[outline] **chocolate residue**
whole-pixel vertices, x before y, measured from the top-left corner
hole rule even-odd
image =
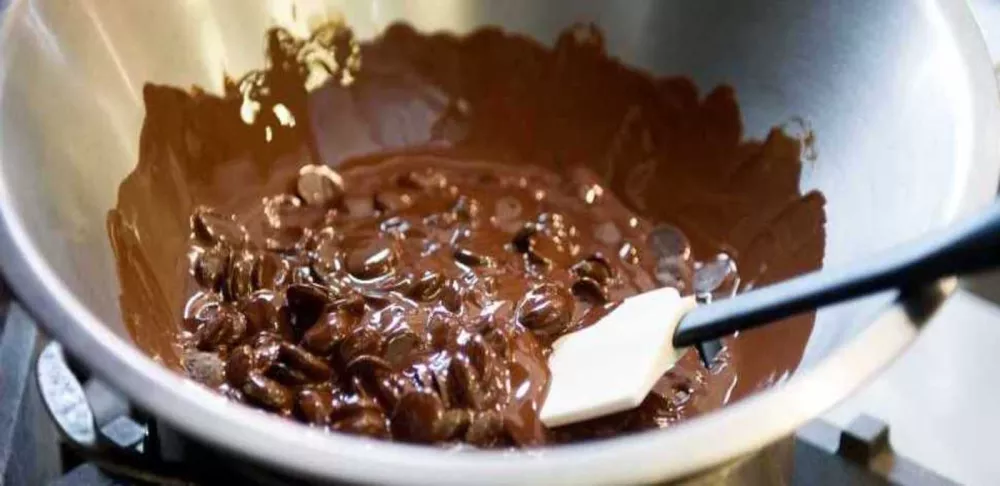
[[[277,29],[268,34],[268,68],[227,84],[224,96],[149,84],[143,91],[147,110],[138,165],[121,185],[117,208],[109,212],[109,233],[118,259],[123,316],[137,344],[146,352],[232,397],[331,429],[420,442],[464,441],[481,446],[538,445],[661,427],[720,406],[778,380],[797,366],[814,317],[803,315],[735,337],[710,372],[689,352],[659,383],[639,409],[551,431],[537,424],[537,409],[545,389],[544,352],[553,338],[593,319],[583,314],[640,291],[667,284],[719,297],[820,268],[824,244],[824,198],[818,193],[798,194],[801,144],[775,128],[763,142],[745,141],[733,90],[721,86],[702,99],[687,78],[652,78],[607,56],[598,30],[581,25],[562,34],[553,48],[491,28],[462,37],[419,34],[406,25],[394,25],[372,43],[358,43],[347,28],[329,25],[304,43]],[[434,372],[433,343],[423,342],[434,306],[458,322],[445,322],[447,367],[462,390],[488,373],[460,343],[485,341],[498,320],[506,332],[498,349],[511,355],[494,370],[504,376],[481,397],[443,397],[418,370]],[[425,261],[413,259],[406,242],[430,243],[426,218],[434,213],[466,218],[471,231]],[[580,234],[576,252],[560,250],[539,256],[522,229],[550,228],[555,213]],[[439,194],[411,207],[404,178],[413,173],[441,175],[447,182]],[[520,309],[463,312],[486,275],[496,278],[486,300]],[[514,317],[540,300],[577,308],[568,322],[542,308],[533,320]],[[405,300],[437,302],[412,308],[424,313],[417,325],[382,312],[407,306]],[[513,197],[524,212],[504,226],[489,218],[515,206],[503,197]],[[539,264],[559,270],[538,275],[548,286],[531,286],[523,277]],[[394,338],[396,350],[423,346],[400,362],[386,362]],[[456,305],[427,288],[440,285],[464,296]],[[392,240],[397,222],[411,225],[418,236]],[[356,317],[389,321],[349,326],[341,309]],[[397,278],[416,268],[441,274],[419,285],[421,274]],[[687,248],[689,258],[663,258],[664,249]],[[331,238],[329,259],[316,259],[326,238]],[[471,315],[487,317],[487,326],[470,325]],[[536,189],[545,192],[539,205],[531,205]],[[512,391],[520,382],[529,384],[526,394]],[[483,269],[517,269],[492,275]],[[428,264],[445,253],[451,260]],[[476,277],[462,280],[462,267]]]

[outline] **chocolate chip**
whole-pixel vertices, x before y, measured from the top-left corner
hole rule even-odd
[[[415,381],[412,377],[402,375],[398,373],[393,373],[376,382],[376,392],[379,399],[379,403],[383,405],[383,410],[393,410],[403,394],[417,389]]]
[[[413,276],[408,272],[400,272],[388,275],[384,278],[378,279],[369,284],[369,288],[383,293],[394,292],[406,295],[413,284]]]
[[[591,278],[587,277],[581,277],[573,284],[571,290],[574,295],[583,300],[595,304],[600,304],[609,301],[609,293],[607,288]]]
[[[426,270],[414,279],[412,284],[405,294],[409,297],[420,302],[426,302],[432,300],[440,294],[445,281],[444,277],[438,272],[431,270]]]
[[[571,269],[578,278],[587,278],[592,280],[602,286],[608,285],[613,280],[614,276],[613,271],[610,265],[604,257],[600,255],[592,255],[586,259],[575,264]]]
[[[624,242],[620,247],[618,251],[619,257],[625,262],[631,264],[638,264],[640,260],[639,249],[629,242]]]
[[[249,373],[255,369],[254,351],[250,345],[243,345],[233,350],[230,354],[225,366],[226,378],[232,384],[239,387],[249,379]]]
[[[216,353],[193,351],[185,353],[183,362],[185,369],[190,377],[207,386],[214,388],[222,385],[225,381],[225,364]]]
[[[202,287],[212,290],[220,290],[225,278],[230,256],[230,250],[224,246],[217,246],[207,249],[199,255],[195,267],[195,271],[194,275],[196,280]]]
[[[558,231],[566,228],[566,219],[564,215],[560,213],[544,212],[538,215],[536,220],[539,226],[546,229]]]
[[[258,289],[275,289],[284,284],[288,278],[290,270],[289,265],[286,260],[275,254],[269,252],[265,252],[260,255],[260,258],[256,260],[252,276],[254,287]]]
[[[461,246],[454,251],[454,258],[462,264],[470,267],[493,266],[493,260],[485,253],[478,252],[474,249],[465,246]]]
[[[448,370],[448,380],[449,392],[452,405],[458,404],[464,406],[477,410],[481,410],[485,405],[485,398],[480,381],[473,368],[466,357],[458,355],[452,358]]]
[[[351,249],[348,254],[346,262],[347,271],[353,276],[361,280],[371,280],[385,275],[393,271],[398,261],[397,251],[389,241],[382,239],[370,239]]]
[[[323,355],[330,353],[334,347],[348,336],[353,325],[357,318],[341,310],[333,310],[328,312],[303,334],[302,345],[311,352]]]
[[[267,333],[256,336],[251,343],[253,349],[254,369],[261,370],[265,370],[274,364],[277,360],[280,352],[281,340],[277,336]]]
[[[348,362],[345,368],[349,375],[360,377],[364,380],[372,380],[377,378],[380,374],[391,373],[392,367],[387,360],[371,354],[364,354],[356,357]]]
[[[251,372],[263,373],[274,365],[277,359],[279,348],[279,342],[273,335],[263,334],[254,339],[253,343],[240,346],[234,349],[230,354],[226,364],[226,372],[227,380],[236,387],[241,386],[248,378]]]
[[[356,330],[350,335],[342,341],[338,347],[338,353],[342,363],[348,363],[361,356],[367,355],[374,356],[381,356],[383,346],[381,336],[378,332],[367,328],[362,328]]]
[[[265,197],[262,202],[263,210],[267,225],[271,228],[281,228],[291,226],[300,226],[289,224],[298,219],[293,216],[300,211],[301,205],[300,199],[292,195],[286,194],[280,194],[270,197]]]
[[[209,208],[202,206],[195,209],[191,221],[192,231],[198,240],[208,245],[225,244],[236,246],[244,244],[248,238],[246,229],[231,216],[225,216]]]
[[[265,241],[265,248],[271,251],[285,253],[294,253],[300,250],[310,233],[307,229],[300,227],[283,227],[269,230]]]
[[[482,335],[474,335],[470,341],[465,345],[465,353],[468,357],[469,363],[483,382],[487,382],[499,373],[497,357],[496,353]]]
[[[366,394],[356,378],[352,378],[347,385],[333,395],[333,411],[331,415],[331,421],[337,421],[347,417],[367,410],[382,411],[381,406],[372,398]]]
[[[428,367],[426,363],[420,363],[418,362],[411,365],[404,374],[411,377],[412,383],[414,389],[433,389],[434,383],[433,371]]]
[[[246,334],[247,324],[244,316],[226,304],[220,307],[195,333],[195,339],[198,349],[205,350],[212,350],[224,345],[230,345],[235,343]]]
[[[330,207],[338,204],[344,195],[343,181],[340,175],[325,165],[306,165],[300,169],[296,187],[297,193],[307,205],[313,206]]]
[[[383,190],[375,194],[373,198],[373,204],[374,208],[384,213],[395,212],[407,208],[413,204],[413,200],[411,196],[403,192],[391,190]]]
[[[283,385],[290,387],[297,387],[308,384],[312,381],[305,373],[285,363],[276,363],[267,369],[265,375]]]
[[[378,438],[390,438],[389,429],[386,423],[386,418],[379,410],[371,409],[366,409],[362,411],[348,416],[335,422],[332,427],[335,430],[343,432],[361,435]]]
[[[275,381],[255,372],[251,372],[248,379],[241,387],[241,391],[250,399],[257,404],[275,411],[289,411],[292,407],[294,403],[292,393],[286,388]]]
[[[367,310],[371,313],[382,311],[384,309],[393,304],[393,300],[387,295],[374,295],[370,294],[364,296],[365,306]]]
[[[429,318],[427,322],[426,329],[427,340],[430,346],[436,350],[441,350],[446,348],[449,343],[449,334],[451,330],[459,327],[458,319],[454,316],[450,314],[438,313],[433,313]]]
[[[394,407],[405,386],[393,373],[390,365],[383,359],[373,355],[361,355],[349,362],[345,368],[346,372],[357,390],[367,397],[373,392],[378,402],[390,410]]]
[[[435,425],[435,436],[440,440],[449,440],[465,434],[467,429],[473,418],[473,412],[463,409],[451,409],[443,412],[440,418]]]
[[[547,272],[552,269],[555,264],[551,259],[545,257],[534,251],[529,251],[521,255],[524,262],[525,268],[529,274],[536,274]]]
[[[315,324],[324,309],[333,299],[326,287],[318,284],[291,284],[286,290],[286,298],[288,307],[291,314],[291,324],[297,332],[304,332]]]
[[[424,391],[412,391],[402,395],[395,407],[391,420],[391,425],[394,436],[410,442],[423,443],[430,443],[439,439],[438,433],[438,424],[444,411],[440,398],[435,394]]]
[[[458,197],[455,204],[451,210],[458,221],[468,222],[477,217],[480,211],[480,204],[476,199],[463,195]]]
[[[293,265],[290,272],[290,281],[294,284],[315,284],[317,281],[311,268],[307,265]]]
[[[497,357],[501,359],[506,359],[508,355],[510,346],[510,338],[505,330],[495,326],[494,328],[488,329],[483,334],[483,339]]]
[[[225,328],[222,322],[223,318],[218,315],[221,313],[215,313],[208,319],[201,322],[194,335],[194,341],[197,349],[207,351],[214,350],[224,340]]]
[[[315,425],[329,425],[330,417],[334,410],[332,393],[326,390],[303,388],[297,394],[296,402],[298,414],[308,423]]]
[[[516,251],[522,253],[526,253],[530,251],[533,244],[533,238],[538,231],[536,225],[529,223],[523,226],[514,236],[512,240],[512,243]]]
[[[343,294],[332,302],[330,305],[331,308],[345,312],[357,317],[361,316],[365,312],[366,304],[366,300],[362,295],[354,293],[348,293],[345,295]]]
[[[246,318],[248,335],[253,336],[263,332],[268,332],[278,334],[282,333],[277,309],[274,304],[275,294],[269,290],[261,290],[255,292],[249,297],[243,301],[241,310]]]
[[[385,349],[384,355],[387,361],[394,365],[400,365],[413,355],[414,351],[421,347],[421,340],[417,334],[411,331],[404,331],[391,336],[388,340]]]
[[[235,344],[246,336],[248,327],[246,319],[244,315],[233,307],[229,306],[225,306],[220,314],[222,316],[225,329],[225,343],[229,345]]]
[[[456,405],[453,397],[456,393],[452,390],[453,386],[450,382],[448,368],[436,368],[432,370],[433,382],[433,390],[436,391],[442,402],[446,408],[451,408]]]
[[[439,297],[442,306],[447,310],[453,313],[459,313],[462,308],[464,293],[462,290],[459,282],[455,280],[449,280],[442,288]]]
[[[226,297],[231,300],[237,301],[245,298],[250,295],[253,290],[253,275],[257,257],[253,252],[247,251],[241,251],[231,257],[225,291]]]
[[[386,235],[398,239],[405,238],[407,232],[411,230],[412,226],[410,222],[399,216],[393,216],[381,222],[379,226],[380,231]]]
[[[208,321],[215,318],[223,303],[222,297],[214,293],[202,293],[195,294],[188,302],[183,323],[185,330],[194,333],[203,325]]]
[[[680,257],[682,261],[690,259],[691,249],[689,241],[682,231],[673,225],[667,224],[661,224],[653,228],[647,238],[649,246],[654,255],[657,259],[673,257]]]
[[[473,445],[480,447],[490,447],[497,444],[503,431],[503,419],[500,414],[494,411],[485,411],[477,414],[469,425],[465,435],[465,441]]]
[[[333,371],[328,364],[321,359],[298,346],[287,343],[281,343],[280,348],[279,358],[288,364],[289,366],[302,372],[312,379],[321,381],[326,380],[330,380],[333,376]]]
[[[467,227],[458,227],[456,228],[451,228],[450,232],[446,238],[441,239],[441,243],[454,247],[467,240],[472,233],[471,229]]]
[[[574,308],[574,301],[571,294],[563,287],[552,284],[541,284],[531,290],[519,301],[517,309],[517,321],[536,334],[544,336],[555,336],[564,333],[570,324]]]

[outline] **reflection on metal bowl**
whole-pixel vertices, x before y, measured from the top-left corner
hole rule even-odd
[[[201,441],[299,477],[377,482],[466,483],[471,476],[486,482],[528,483],[639,482],[686,476],[764,446],[834,404],[899,353],[914,336],[926,313],[911,313],[885,295],[819,313],[799,371],[787,382],[719,411],[666,430],[515,455],[484,452],[459,454],[322,433],[239,407],[194,386],[141,353],[126,337],[118,305],[118,287],[105,230],[105,215],[115,204],[116,188],[138,160],[143,82],[220,87],[223,73],[242,73],[261,64],[259,34],[274,23],[291,22],[290,3],[297,3],[300,19],[313,2],[216,2],[117,3],[14,2],[3,24],[0,110],[0,266],[15,295],[40,324],[86,364],[145,409]],[[628,64],[658,75],[689,74],[704,91],[725,82],[737,92],[748,135],[761,139],[769,127],[801,115],[816,133],[816,162],[808,163],[799,184],[803,192],[818,188],[827,199],[827,244],[824,265],[830,267],[918,235],[986,202],[994,193],[999,159],[994,138],[1000,124],[995,82],[978,31],[963,2],[946,0],[875,4],[858,0],[814,2],[771,1],[731,2],[552,2],[393,2],[377,1],[338,2],[337,8],[362,37],[370,37],[395,20],[405,20],[421,30],[469,31],[488,23],[550,43],[562,28],[579,21],[595,21],[605,33],[609,52]]]

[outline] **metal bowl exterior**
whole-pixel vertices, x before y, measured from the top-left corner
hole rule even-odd
[[[271,24],[289,22],[292,1],[70,2],[37,0],[14,2],[0,27],[0,261],[4,277],[26,309],[76,356],[146,409],[192,436],[299,476],[385,483],[555,483],[644,482],[687,475],[770,443],[842,399],[906,347],[927,315],[879,296],[821,313],[799,372],[785,383],[709,415],[664,431],[518,454],[480,452],[459,454],[322,433],[233,404],[159,366],[124,339],[117,304],[117,286],[104,226],[104,213],[114,205],[117,185],[136,161],[144,81],[218,88],[223,72],[238,73],[262,63],[260,34]],[[595,21],[605,30],[610,53],[652,72],[690,74],[703,88],[724,82],[736,86],[750,135],[762,135],[767,127],[803,115],[817,134],[818,161],[807,166],[801,186],[820,189],[829,197],[827,267],[923,233],[985,203],[995,193],[1000,155],[1000,106],[989,60],[971,15],[962,1],[869,2],[864,0],[794,1],[575,1],[376,1],[330,2],[365,37],[396,19],[406,19],[421,29],[465,32],[483,24],[496,24],[550,42],[560,29],[578,20]],[[934,309],[948,289],[920,300],[924,310]],[[315,9],[318,2],[294,2],[300,13]]]

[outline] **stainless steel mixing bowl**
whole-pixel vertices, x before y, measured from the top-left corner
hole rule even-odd
[[[292,0],[92,1],[16,0],[3,18],[0,63],[0,259],[3,275],[27,310],[74,354],[143,407],[191,435],[254,460],[301,476],[384,482],[448,483],[497,482],[532,484],[647,481],[690,474],[769,443],[839,401],[910,343],[926,313],[908,313],[887,294],[821,312],[799,371],[790,380],[718,412],[668,430],[521,454],[455,453],[322,433],[232,404],[166,370],[134,348],[123,329],[117,303],[118,286],[104,224],[106,211],[114,205],[117,185],[136,163],[139,128],[143,117],[141,91],[144,81],[220,88],[223,72],[239,73],[262,64],[261,33],[272,24],[291,22]],[[596,21],[605,31],[610,51],[629,63],[659,74],[689,74],[705,89],[724,82],[736,86],[750,135],[763,135],[767,127],[802,115],[815,129],[818,160],[808,163],[801,182],[803,189],[819,188],[829,199],[826,266],[833,266],[940,226],[991,198],[997,183],[1000,113],[993,74],[975,22],[963,1],[773,0],[504,1],[331,1],[362,36],[371,36],[392,21],[402,18],[425,30],[442,29],[463,32],[483,24],[496,24],[550,42],[559,30],[576,21]],[[299,1],[299,18],[317,6]]]

